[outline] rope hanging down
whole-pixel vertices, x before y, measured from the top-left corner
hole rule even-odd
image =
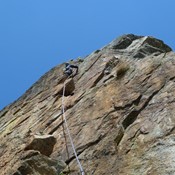
[[[81,175],[85,175],[84,172],[84,171],[77,155],[75,147],[71,136],[70,131],[68,127],[67,120],[65,115],[64,102],[65,90],[66,82],[65,84],[66,81],[65,79],[63,88],[62,103],[62,110],[63,116],[65,123],[66,128],[69,138],[69,139],[71,143],[72,148],[77,162],[81,172]]]

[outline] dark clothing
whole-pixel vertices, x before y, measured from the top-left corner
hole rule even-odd
[[[65,69],[64,73],[69,76],[73,73],[73,69],[76,69],[76,75],[78,72],[78,66],[74,65],[71,65],[67,63],[65,65]]]

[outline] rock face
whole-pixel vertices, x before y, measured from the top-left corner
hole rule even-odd
[[[30,143],[28,143],[30,144],[26,146],[25,150],[34,150],[38,151],[42,154],[48,156],[50,156],[52,154],[54,145],[55,145],[56,141],[56,139],[51,135],[42,136],[34,135],[34,137]]]
[[[60,171],[65,165],[62,163],[51,159],[46,156],[44,156],[38,152],[34,151],[29,152],[25,153],[23,157],[21,158],[22,162],[20,165],[20,167],[18,169],[13,175],[29,175],[27,174],[36,175],[41,174],[45,175],[49,174],[50,175],[56,175],[62,171]]]
[[[165,44],[161,41],[152,37],[137,36],[131,34],[120,37],[103,48],[92,53],[83,60],[77,59],[71,63],[79,65],[79,74],[67,80],[62,73],[63,65],[59,65],[48,72],[42,77],[22,96],[12,104],[0,111],[0,167],[2,175],[41,175],[48,174],[55,175],[69,170],[71,175],[76,175],[80,173],[66,130],[62,115],[62,102],[63,82],[66,80],[67,87],[64,99],[65,109],[65,113],[72,138],[80,161],[86,174],[93,175],[166,175],[175,174],[175,107],[175,54],[170,47]],[[45,140],[37,149],[31,140],[36,133],[40,133],[42,138],[45,135],[52,135],[53,141],[50,143]],[[70,168],[65,168],[65,162]]]

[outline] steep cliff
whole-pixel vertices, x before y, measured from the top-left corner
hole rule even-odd
[[[72,138],[80,161],[87,175],[164,175],[175,174],[175,132],[175,54],[170,47],[169,47],[160,40],[147,36],[137,36],[131,34],[121,36],[103,48],[94,52],[82,60],[78,59],[71,62],[79,66],[79,73],[72,78],[66,79],[62,72],[64,65],[58,65],[43,76],[22,96],[12,104],[0,111],[0,167],[2,175],[46,175],[67,174],[76,175],[80,173],[67,133],[65,126],[65,122],[62,117],[62,102],[63,84],[66,80],[66,91],[64,99],[65,109],[65,113]]]

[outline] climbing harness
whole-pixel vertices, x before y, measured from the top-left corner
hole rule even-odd
[[[67,120],[65,115],[64,100],[65,93],[66,81],[70,76],[68,77],[67,78],[64,82],[63,88],[62,101],[62,112],[63,118],[65,122],[66,129],[69,137],[69,139],[71,143],[72,148],[75,156],[76,160],[81,172],[81,175],[85,175],[84,171],[80,162],[77,154],[76,151],[72,138],[70,133],[70,129],[69,131]],[[67,147],[66,149],[68,149]],[[64,126],[64,123],[63,124]]]

